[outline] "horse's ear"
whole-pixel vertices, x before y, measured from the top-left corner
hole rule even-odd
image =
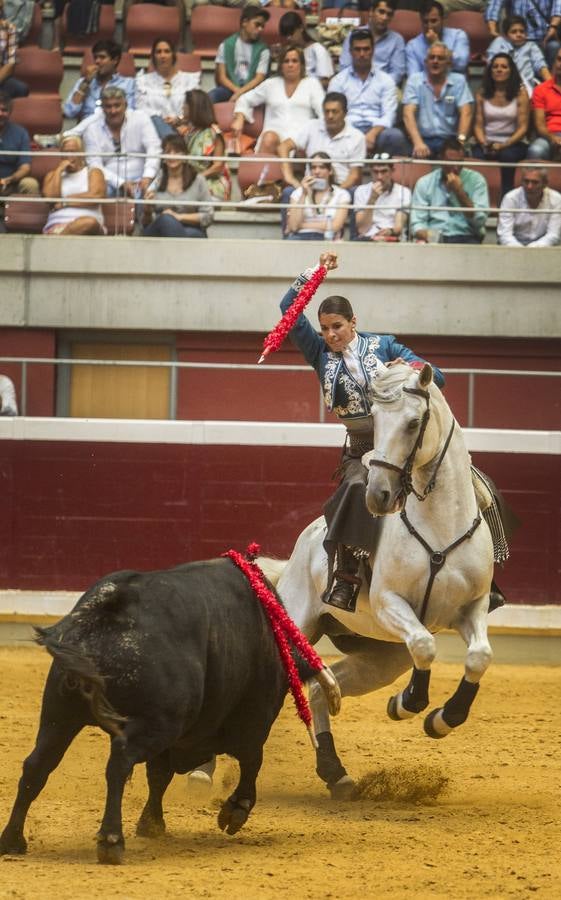
[[[428,388],[433,379],[433,370],[429,363],[425,363],[419,375],[419,386],[424,389]]]

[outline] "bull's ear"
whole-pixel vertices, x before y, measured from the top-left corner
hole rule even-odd
[[[429,363],[425,363],[419,375],[419,386],[424,389],[428,388],[433,379],[433,370]]]

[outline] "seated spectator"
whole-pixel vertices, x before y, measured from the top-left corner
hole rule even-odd
[[[136,198],[143,196],[159,170],[159,158],[161,151],[161,142],[149,116],[140,110],[128,110],[125,92],[120,87],[105,87],[101,93],[102,115],[91,117],[83,133],[83,139],[89,166],[101,169],[105,178],[108,196],[115,196],[117,193]],[[77,133],[77,129],[66,133],[70,135]],[[144,157],[126,154],[147,154]]]
[[[529,96],[531,97],[534,86],[552,77],[546,63],[545,58],[538,44],[527,39],[526,20],[521,16],[510,16],[505,19],[503,25],[504,36],[495,37],[487,50],[487,59],[491,60],[499,53],[506,54],[512,59],[518,71]]]
[[[501,203],[501,210],[498,217],[497,236],[498,243],[505,246],[545,247],[559,245],[561,241],[561,194],[548,187],[548,175],[546,167],[534,167],[528,166],[523,169],[522,186],[506,194]],[[547,212],[555,209],[555,213]]]
[[[533,114],[535,130],[538,136],[529,146],[527,157],[533,159],[550,159],[558,161],[561,157],[561,49],[554,60],[552,78],[538,86],[534,89],[531,102]]]
[[[10,117],[12,106],[12,100],[10,96],[0,91],[0,198],[14,193],[35,195],[40,193],[39,184],[36,179],[30,176],[31,169],[30,144],[27,130],[21,126],[10,121]],[[17,155],[6,154],[6,151],[17,151]]]
[[[64,117],[82,120],[98,112],[101,107],[101,95],[104,88],[109,87],[119,88],[123,91],[130,109],[135,109],[135,82],[134,78],[122,76],[117,71],[122,53],[121,47],[112,40],[99,40],[92,46],[93,64],[87,67],[85,76],[79,78],[69,94],[63,106]]]
[[[290,137],[281,142],[278,149],[279,156],[287,158],[295,151],[308,158],[320,151],[326,152],[333,161],[335,180],[342,189],[350,189],[361,183],[362,166],[354,161],[366,158],[366,143],[364,135],[346,121],[347,103],[345,95],[338,92],[330,92],[325,95],[323,102],[323,115],[321,119],[313,119],[307,122]],[[300,181],[295,177],[293,163],[281,163],[284,181],[293,188],[300,187]]]
[[[15,387],[12,379],[7,376],[0,374],[0,416],[18,416],[18,411]]]
[[[287,215],[286,238],[290,240],[338,240],[342,238],[345,223],[349,212],[348,208],[337,208],[344,204],[350,204],[350,196],[348,192],[336,186],[333,169],[328,153],[318,152],[313,155],[310,167],[310,173],[303,178],[301,186],[294,190],[290,198],[290,207]]]
[[[305,23],[297,12],[289,11],[282,16],[279,22],[279,33],[282,45],[288,43],[303,49],[305,58],[306,74],[311,77],[315,77],[319,79],[325,89],[334,72],[333,61],[327,49],[320,43],[314,40],[306,29]]]
[[[175,49],[166,38],[158,37],[153,43],[150,57],[153,67],[153,71],[146,73],[140,71],[136,77],[136,108],[144,111],[150,116],[160,138],[175,132],[177,126],[182,123],[185,93],[200,85],[200,73],[180,71],[177,66],[177,54]]]
[[[101,204],[94,202],[106,196],[105,178],[101,169],[88,167],[84,156],[63,156],[60,163],[44,177],[43,194],[46,198],[64,198],[54,203],[43,230],[44,234],[69,235],[96,235],[103,234],[105,230]],[[84,146],[81,138],[77,136],[67,136],[62,139],[60,146],[61,153],[84,153]]]
[[[401,131],[394,127],[397,110],[398,100],[396,84],[390,76],[373,64],[374,42],[371,32],[364,29],[357,29],[350,34],[351,66],[339,72],[329,83],[329,90],[344,93],[347,99],[348,107],[347,118],[351,125],[363,132],[366,137],[367,152],[388,152],[390,156],[405,155],[408,151],[407,141]]]
[[[373,0],[369,14],[368,27],[372,34],[374,42],[374,51],[376,67],[391,76],[397,85],[401,84],[406,71],[405,42],[402,36],[389,28],[395,12],[395,5],[387,0]],[[344,40],[339,61],[339,70],[352,66],[352,59],[350,51],[350,33]]]
[[[259,6],[249,5],[241,11],[239,32],[232,34],[219,45],[215,62],[215,80],[217,87],[208,92],[212,103],[229,101],[237,101],[241,95],[255,88],[265,80],[269,72],[270,54],[267,44],[260,40],[261,34],[271,15]]]
[[[466,73],[470,55],[469,39],[467,35],[462,29],[444,27],[444,11],[442,5],[436,0],[425,0],[421,4],[419,12],[422,29],[421,33],[407,43],[406,48],[407,78],[416,73],[423,73],[425,61],[429,50],[436,42],[443,43],[450,51],[450,67],[453,72]]]
[[[177,134],[164,137],[163,142],[162,170],[157,190],[146,193],[146,199],[156,201],[156,206],[145,204],[145,222],[144,235],[154,237],[207,238],[207,228],[212,222],[214,214],[211,195],[206,181],[184,157],[188,154],[183,137]],[[183,205],[189,200],[193,205]],[[154,214],[154,219],[148,224]]]
[[[406,224],[411,198],[411,191],[406,187],[394,182],[394,164],[382,158],[385,155],[376,155],[373,159],[371,167],[371,182],[357,187],[354,196],[354,213],[356,228],[356,235],[353,240],[378,242],[399,240]]]
[[[4,0],[4,17],[10,21],[16,28],[18,46],[21,45],[29,33],[33,19],[35,4],[35,0]]]
[[[193,160],[190,165],[206,180],[211,195],[216,199],[229,200],[231,195],[231,178],[227,164],[221,160],[212,160],[215,155],[219,157],[225,155],[225,143],[223,135],[215,119],[213,107],[208,95],[202,90],[197,89],[186,92],[183,113],[183,125],[178,129],[184,137],[188,155],[207,157],[207,161]]]
[[[527,28],[527,37],[531,40],[544,47],[547,64],[550,69],[560,46],[557,27],[561,24],[561,9],[557,0],[489,0],[485,12],[485,18],[487,22],[490,34],[495,38],[499,36],[498,24],[502,16],[503,6],[507,11],[509,17],[514,15],[524,17]]]
[[[265,105],[263,130],[258,140],[256,150],[265,155],[277,155],[279,143],[287,138],[308,121],[321,115],[324,92],[320,82],[316,78],[306,77],[304,54],[301,48],[285,45],[279,54],[278,75],[268,79],[257,87],[241,96],[236,102],[232,124],[233,135],[239,139],[245,121],[253,122],[253,111],[257,106]]]
[[[463,144],[454,138],[449,138],[443,144],[440,155],[441,160],[453,165],[438,167],[417,181],[413,193],[411,207],[410,230],[413,240],[420,242],[436,242],[466,244],[480,244],[484,238],[489,202],[487,182],[479,172],[463,167],[464,151]],[[456,211],[453,207],[470,208],[467,212]],[[433,209],[432,207],[451,207],[451,209]]]
[[[528,146],[524,139],[527,133],[529,122],[529,99],[515,64],[509,55],[498,52],[487,66],[484,75],[482,88],[477,92],[474,131],[474,137],[477,142],[473,148],[473,156],[480,159],[514,163],[524,159],[527,153]],[[514,187],[515,167],[501,167],[501,197]]]
[[[29,92],[28,86],[20,80],[13,77],[16,61],[16,52],[18,44],[16,26],[4,16],[4,0],[0,0],[0,91],[12,98],[28,96]]]
[[[466,141],[470,130],[473,113],[473,98],[464,75],[449,71],[450,52],[444,44],[437,42],[427,51],[426,72],[415,73],[407,80],[403,97],[403,122],[412,144],[412,154],[414,158],[425,159],[437,155],[445,141],[451,137],[455,137],[462,143]]]

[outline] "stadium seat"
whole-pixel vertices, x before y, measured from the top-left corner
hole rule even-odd
[[[112,236],[117,235],[126,235],[130,236],[133,232],[135,221],[135,203],[128,200],[123,199],[111,204],[106,203],[102,205],[103,216],[108,235]]]
[[[19,48],[17,52],[17,60],[13,76],[20,79],[28,85],[31,94],[46,96],[59,97],[59,89],[64,73],[62,57],[59,51],[51,51],[32,46]]]
[[[395,163],[394,170],[394,180],[398,183],[409,188],[412,191],[418,179],[432,171],[434,167],[435,163],[430,162],[424,163],[404,162]]]
[[[257,184],[261,177],[265,181],[282,181],[283,179],[280,162],[272,162],[264,163],[261,155],[257,154],[251,156],[243,157],[240,161],[237,174],[237,178],[242,196],[247,187],[253,184]]]
[[[131,54],[125,51],[122,54],[120,62],[117,70],[120,75],[126,77],[135,77],[136,73],[134,58]],[[84,54],[80,70],[81,76],[85,75],[86,69],[88,66],[93,65],[94,62],[91,48],[86,48]]]
[[[22,42],[21,47],[38,46],[38,45],[42,30],[42,7],[40,3],[36,1],[34,8],[30,29],[24,41]]]
[[[61,38],[65,54],[74,55],[79,55],[83,53],[85,49],[90,47],[99,40],[104,39],[113,39],[116,25],[115,15],[113,6],[109,5],[101,5],[100,10],[99,27],[97,33],[80,36],[72,35],[67,32],[67,14],[68,6],[65,6],[62,17],[62,23]]]
[[[500,166],[491,166],[481,167],[477,169],[487,182],[489,193],[489,205],[492,207],[500,207],[501,191],[501,177]],[[469,165],[469,160],[466,164]]]
[[[281,6],[276,7],[272,6],[268,6],[267,10],[270,16],[261,35],[262,39],[270,46],[279,43],[279,23],[280,19],[288,10]],[[297,13],[304,23],[305,17],[302,10],[295,9],[290,11]]]
[[[45,202],[9,199],[5,205],[5,224],[8,232],[41,233],[47,219],[49,211],[49,204]]]
[[[466,10],[468,11],[458,11],[450,13],[446,19],[445,24],[447,27],[463,29],[467,34],[469,39],[472,61],[480,61],[484,58],[491,39],[483,14],[480,12]]]
[[[398,32],[403,37],[406,42],[417,36],[421,31],[421,24],[419,14],[413,10],[397,9],[391,23],[391,29]]]
[[[224,137],[226,148],[227,148],[232,137],[231,124],[233,116],[234,104],[231,100],[214,104],[214,110],[216,121]],[[242,133],[240,145],[240,154],[243,155],[250,152],[255,145],[256,141],[255,136],[251,136],[246,133]]]
[[[31,95],[27,97],[14,99],[12,110],[12,121],[25,127],[31,137],[36,133],[51,135],[60,133],[62,129],[62,116],[60,98],[41,95]]]
[[[240,10],[235,8],[230,8],[211,5],[201,5],[194,8],[192,12],[191,23],[191,33],[193,44],[193,51],[196,56],[203,58],[214,59],[219,45],[228,36],[239,30]]]
[[[52,150],[51,152],[44,152],[31,157],[31,176],[37,179],[37,180],[42,187],[42,185],[45,175],[59,164],[61,158],[58,152],[54,154]]]
[[[135,55],[149,55],[155,36],[167,39],[174,46],[178,46],[180,39],[180,17],[177,7],[169,7],[151,3],[136,3],[129,7],[126,20],[126,41],[129,52]]]

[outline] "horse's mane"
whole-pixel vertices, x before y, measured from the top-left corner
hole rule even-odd
[[[414,372],[409,365],[400,363],[388,368],[371,382],[371,396],[376,402],[387,403],[393,402],[401,397],[403,387]]]

